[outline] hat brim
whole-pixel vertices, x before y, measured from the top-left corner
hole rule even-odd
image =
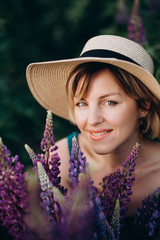
[[[160,86],[158,82],[150,72],[136,64],[127,61],[119,60],[115,58],[107,58],[88,57],[84,58],[77,58],[66,60],[53,61],[45,62],[34,63],[30,64],[27,68],[26,74],[29,87],[32,93],[35,98],[45,109],[50,110],[55,114],[65,119],[70,120],[68,108],[69,104],[66,92],[66,83],[70,73],[74,68],[80,64],[90,62],[99,62],[111,64],[121,68],[132,74],[142,81],[147,88],[160,100]]]

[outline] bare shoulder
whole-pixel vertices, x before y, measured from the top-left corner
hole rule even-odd
[[[56,142],[57,147],[58,145],[58,151],[57,149],[59,156],[60,156],[62,160],[66,158],[69,158],[68,142],[67,138],[64,138]]]
[[[144,155],[144,159],[146,159],[146,162],[150,169],[154,169],[154,171],[158,171],[160,174],[160,142],[158,142],[150,140],[145,142]]]
[[[160,162],[160,142],[150,141],[148,145],[148,150],[152,156],[154,158]]]
[[[159,169],[160,167],[160,142],[155,142],[152,150],[152,154],[155,155],[155,160],[156,158],[159,163]]]

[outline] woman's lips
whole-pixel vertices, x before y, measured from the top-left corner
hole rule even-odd
[[[89,133],[92,140],[98,140],[96,141],[101,140],[110,134],[113,130],[114,129],[104,129],[102,130],[90,130]]]

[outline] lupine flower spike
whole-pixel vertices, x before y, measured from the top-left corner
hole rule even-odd
[[[99,239],[100,240],[106,240],[105,229],[106,231],[106,226],[105,217],[103,213],[103,208],[101,204],[101,201],[97,193],[97,189],[93,186],[89,176],[88,177],[88,172],[84,172],[86,173],[79,173],[78,182],[79,180],[78,187],[73,191],[72,200],[71,198],[72,205],[72,209],[70,213],[71,215],[71,221],[69,226],[72,230],[73,229],[72,235],[67,239],[75,239],[79,240],[83,239],[88,240],[90,239],[95,240]],[[75,235],[73,235],[74,232]],[[75,238],[72,237],[74,236]]]
[[[41,142],[41,150],[45,152],[48,152],[51,146],[52,148],[55,145],[53,137],[53,128],[52,115],[51,111],[47,111],[46,123],[45,126],[44,137]]]
[[[37,164],[39,177],[41,189],[44,191],[48,190],[48,189],[52,188],[52,184],[49,179],[48,175],[47,175],[45,170],[43,166],[39,161]]]
[[[74,188],[78,186],[78,177],[79,173],[84,173],[88,165],[86,162],[86,158],[80,148],[77,141],[76,137],[74,136],[72,140],[72,143],[71,156],[69,161],[70,165],[69,172],[69,176],[71,179],[71,187]]]
[[[35,155],[37,154],[32,150],[34,149],[31,149],[26,143],[24,146],[30,157],[34,166],[37,167],[37,162],[41,162],[42,159],[37,156],[39,155]]]
[[[138,43],[143,46],[146,41],[145,31],[143,25],[143,24],[139,11],[139,0],[134,0],[133,10],[132,11],[128,26],[129,38],[130,39]]]
[[[89,197],[90,215],[92,216],[93,220],[93,229],[94,235],[93,239],[105,240],[107,239],[106,235],[107,227],[107,221],[103,211],[104,209],[102,205],[102,203],[97,191],[97,190],[94,186],[90,186],[88,190],[89,192]],[[89,185],[90,183],[92,181],[89,181]]]
[[[59,223],[59,216],[57,214],[56,210],[57,204],[54,200],[54,197],[52,189],[53,186],[49,179],[49,178],[41,162],[38,162],[37,164],[38,172],[40,183],[41,188],[42,190],[41,197],[43,201],[41,204],[45,210],[48,216],[50,221],[56,222]]]
[[[48,174],[49,178],[53,185],[60,189],[65,196],[67,193],[67,189],[64,189],[64,187],[60,185],[61,179],[61,178],[62,177],[58,176],[60,172],[59,167],[61,163],[60,162],[60,158],[57,152],[58,147],[55,145],[53,133],[53,126],[52,115],[51,111],[47,111],[46,123],[45,126],[44,137],[41,142],[41,148],[45,153],[43,158],[45,159],[44,163],[44,167],[47,174]]]
[[[25,143],[25,147],[29,155],[32,160],[36,170],[37,170],[37,162],[41,162],[52,184],[60,189],[65,196],[67,193],[67,189],[66,189],[60,184],[61,180],[61,178],[62,177],[58,176],[60,172],[59,168],[60,164],[60,158],[58,155],[57,151],[58,147],[55,145],[53,133],[53,128],[52,115],[51,111],[47,111],[47,114],[45,127],[44,136],[41,142],[41,150],[45,153],[39,154],[35,154],[35,152],[26,144]]]
[[[150,194],[149,195],[148,197],[144,199],[142,203],[142,207],[138,209],[135,219],[135,223],[137,226],[141,226],[141,230],[140,235],[141,239],[158,239],[155,237],[159,236],[160,237],[160,195],[160,188],[158,188]]]
[[[134,173],[139,150],[140,149],[140,145],[141,144],[137,143],[136,144],[133,148],[130,154],[126,160],[122,165],[122,173],[121,177],[122,177],[121,185],[118,196],[120,200],[120,212],[121,218],[125,217],[125,213],[128,209],[127,205],[130,200],[130,196],[132,193],[132,187],[134,183],[135,179]]]
[[[139,144],[137,143],[133,148],[131,153],[126,160],[122,165],[122,170],[118,169],[117,168],[117,172],[110,174],[110,176],[106,176],[101,184],[100,183],[98,188],[99,194],[100,198],[101,196],[102,203],[104,207],[104,212],[107,219],[109,223],[111,223],[114,207],[116,203],[116,200],[119,199],[120,207],[120,215],[121,219],[125,216],[125,212],[128,210],[127,205],[130,199],[130,197],[129,197],[132,193],[131,189],[133,185],[135,178],[133,174],[135,169],[136,161],[138,154],[139,148]]]
[[[24,217],[28,210],[27,194],[27,190],[25,180],[25,173],[23,173],[24,167],[19,161],[18,156],[12,157],[10,152],[4,144],[3,146],[2,139],[0,139],[0,222],[3,224],[1,225],[7,227],[8,229],[9,234],[16,240],[21,239],[22,234],[24,233],[26,229],[25,224]]]

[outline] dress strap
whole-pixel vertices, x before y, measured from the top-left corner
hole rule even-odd
[[[72,133],[71,134],[67,136],[68,143],[69,153],[71,156],[72,142],[72,138],[75,136],[78,142],[78,132],[74,132]]]

